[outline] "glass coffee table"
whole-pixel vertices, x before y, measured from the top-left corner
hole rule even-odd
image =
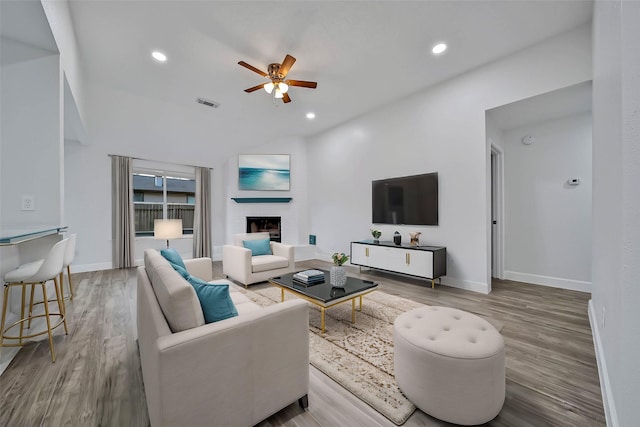
[[[362,310],[362,296],[377,290],[378,284],[374,282],[353,277],[347,277],[346,285],[342,288],[333,287],[330,283],[328,271],[322,270],[325,276],[325,281],[317,284],[312,284],[306,285],[293,279],[294,272],[269,279],[269,283],[281,289],[281,300],[284,301],[285,297],[285,291],[293,294],[298,297],[306,300],[319,307],[321,312],[321,332],[325,333],[325,310],[336,305],[349,301],[352,303],[352,323],[355,323],[356,299],[359,299],[359,311]]]

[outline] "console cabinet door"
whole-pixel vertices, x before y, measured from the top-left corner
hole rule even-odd
[[[372,266],[371,257],[371,253],[370,246],[365,244],[352,243],[351,248],[351,263],[364,266]]]
[[[429,278],[433,278],[433,254],[431,251],[415,250],[405,250],[404,253],[404,263],[402,266],[402,272],[406,274]]]

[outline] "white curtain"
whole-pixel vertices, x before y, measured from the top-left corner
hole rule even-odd
[[[132,158],[117,156],[111,156],[112,168],[112,220],[113,264],[114,268],[125,268],[134,266],[134,250],[135,228],[133,209],[133,202]]]
[[[195,167],[196,199],[194,216],[193,239],[193,254],[194,258],[203,257],[211,257],[211,203],[210,199],[211,189],[211,174],[209,168],[199,167]]]

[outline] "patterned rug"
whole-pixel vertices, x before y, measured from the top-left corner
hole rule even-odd
[[[363,297],[362,312],[356,312],[356,324],[351,324],[351,303],[347,302],[325,310],[325,335],[320,332],[320,309],[310,303],[310,363],[398,426],[409,418],[416,408],[401,392],[394,378],[393,355],[393,321],[402,313],[425,305],[380,291],[375,291]],[[248,297],[261,306],[267,306],[280,302],[281,294],[280,289],[275,287],[266,288],[253,291],[238,287]],[[500,331],[503,325],[494,319],[485,318]],[[296,298],[292,294],[285,292],[285,300]]]
[[[320,310],[310,303],[310,363],[345,388],[396,424],[401,426],[417,408],[401,393],[395,381],[393,365],[393,322],[399,314],[424,305],[379,291],[375,291],[363,297],[362,311],[356,313],[356,324],[351,324],[351,303],[344,303],[326,310],[325,315],[326,333],[321,335],[320,324]],[[280,302],[280,290],[274,287],[252,291],[240,288],[248,297],[260,305],[265,306]],[[285,299],[294,299],[293,295],[285,293]]]

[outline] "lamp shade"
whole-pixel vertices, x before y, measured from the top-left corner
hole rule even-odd
[[[154,239],[161,239],[165,240],[174,239],[182,237],[182,219],[170,219],[166,220],[162,219],[155,219],[154,222]]]

